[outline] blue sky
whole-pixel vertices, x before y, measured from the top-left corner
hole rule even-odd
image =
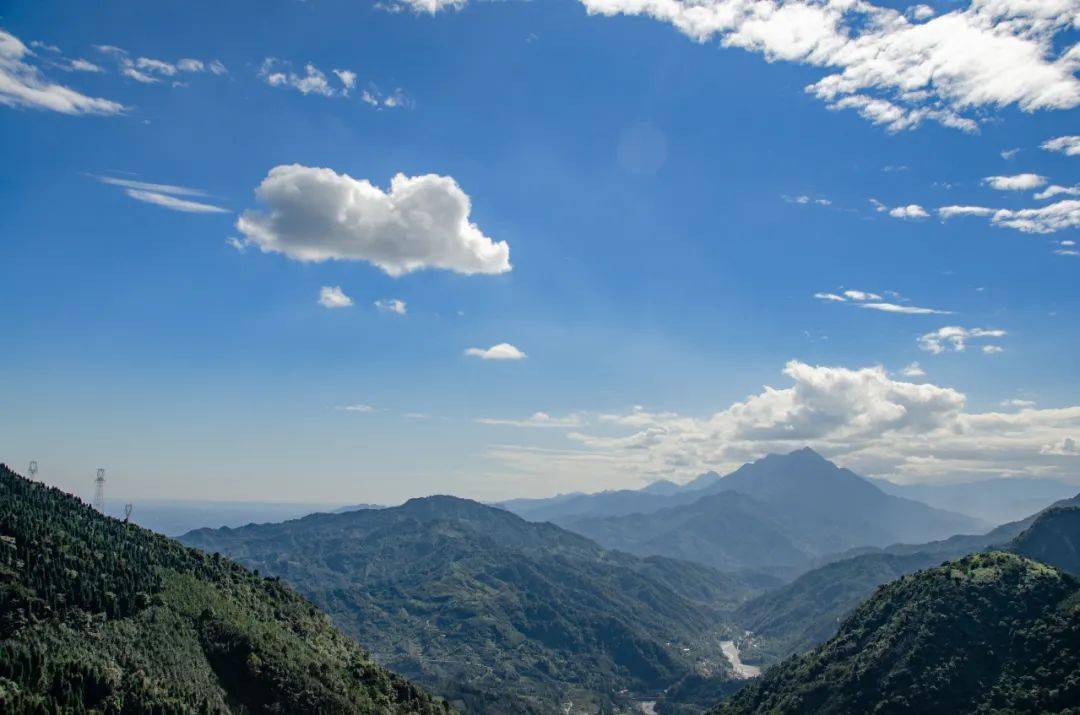
[[[960,3],[875,8],[873,41],[908,57],[913,46],[935,62],[937,82],[901,93],[849,56],[863,27],[829,3],[785,1],[773,9],[799,11],[711,31],[677,2],[618,0],[401,4],[273,1],[214,5],[212,16],[192,3],[111,3],[101,8],[39,1],[6,8],[0,26],[0,91],[0,278],[7,289],[0,324],[9,344],[0,361],[0,458],[18,468],[36,458],[47,481],[87,496],[96,466],[107,466],[115,495],[383,503],[440,491],[488,499],[627,486],[732,466],[764,452],[809,444],[865,473],[907,481],[956,481],[998,476],[1080,476],[1080,386],[1077,382],[1080,191],[1075,3],[1057,0],[1015,23]],[[1007,34],[1022,50],[1018,77],[1003,76],[993,40]],[[843,70],[860,85],[828,98],[805,88]],[[835,49],[835,32],[804,48],[826,10],[851,46]],[[986,30],[957,52],[955,23]],[[503,343],[512,359],[484,359],[484,351]],[[736,0],[711,0],[703,6],[720,13]],[[398,173],[409,188],[389,193]],[[360,224],[335,224],[348,211]]]

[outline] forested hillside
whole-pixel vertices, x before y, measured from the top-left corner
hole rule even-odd
[[[24,479],[0,464],[0,712],[185,712],[445,713],[449,708],[406,680],[375,664],[360,648],[333,628],[326,616],[277,579],[266,579],[219,555],[207,555],[131,524],[105,517],[72,496]]]
[[[720,705],[718,713],[865,713],[874,712],[961,713],[984,712],[1062,712],[1080,707],[1080,581],[1052,567],[1005,552],[988,552],[906,576],[883,587],[857,609],[831,640],[805,655],[789,659],[767,671],[761,680]]]
[[[605,550],[586,538],[547,523],[530,523],[504,510],[453,497],[430,497],[383,510],[314,515],[286,523],[192,532],[182,540],[206,550],[225,552],[250,566],[282,577],[326,610],[342,628],[388,666],[426,684],[473,712],[555,712],[571,704],[574,712],[596,712],[631,706],[634,699],[655,699],[658,693],[691,672],[723,676],[731,671],[718,646],[725,632],[723,614],[754,592],[750,585],[702,566],[661,558],[645,559]]]

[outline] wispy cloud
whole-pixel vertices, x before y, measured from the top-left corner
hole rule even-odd
[[[0,105],[52,111],[70,115],[114,115],[122,113],[125,108],[121,103],[102,98],[90,97],[70,88],[49,81],[38,67],[32,63],[33,52],[16,37],[0,29]]]
[[[814,293],[814,298],[826,302],[848,304],[864,309],[882,312],[913,315],[950,314],[950,311],[914,306],[909,304],[885,301],[880,294],[867,291],[849,289],[844,291],[840,294],[825,292]],[[892,291],[884,292],[896,299],[904,299],[899,294]]]

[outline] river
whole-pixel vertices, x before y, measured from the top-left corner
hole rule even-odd
[[[725,656],[731,664],[736,676],[741,679],[746,679],[756,677],[760,675],[761,671],[759,667],[742,663],[740,657],[740,653],[738,648],[734,641],[729,640],[721,642],[721,647]]]

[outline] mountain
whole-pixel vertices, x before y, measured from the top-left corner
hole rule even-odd
[[[983,535],[957,535],[944,540],[922,544],[895,545],[831,562],[805,573],[790,583],[751,599],[738,608],[733,617],[739,627],[753,633],[742,646],[747,658],[769,664],[792,654],[804,652],[832,636],[844,618],[879,586],[903,575],[990,548],[1014,548],[1009,542],[1031,532],[1017,552],[1071,571],[1069,557],[1071,544],[1080,543],[1080,538],[1055,542],[1049,538],[1053,524],[1064,528],[1066,521],[1055,519],[1040,523],[1043,516],[1059,512],[1069,515],[1080,506],[1080,494],[1019,521],[1003,525]]]
[[[760,570],[771,569],[796,570],[811,562],[815,555],[808,549],[796,545],[797,537],[787,520],[777,516],[768,505],[737,492],[730,491],[704,496],[689,505],[665,508],[653,513],[572,521],[565,526],[602,544],[637,554],[661,554],[672,558],[696,561],[721,570],[734,571],[751,568]]]
[[[928,484],[898,485],[883,479],[867,479],[886,493],[922,502],[933,507],[963,514],[994,524],[1000,524],[1021,519],[1046,507],[1058,500],[1073,496],[1079,487],[1051,479],[1027,478],[1000,478],[976,482],[953,484]]]
[[[325,610],[340,628],[373,652],[378,661],[427,685],[470,712],[556,712],[572,701],[574,711],[594,712],[627,706],[632,696],[651,697],[692,670],[713,675],[731,671],[721,649],[722,615],[754,592],[751,585],[699,565],[660,558],[645,559],[606,550],[586,538],[548,523],[530,523],[504,510],[453,497],[440,496],[411,500],[400,507],[332,514],[319,514],[280,524],[192,532],[181,539],[208,552],[222,552],[253,568],[283,578]]]
[[[718,706],[719,713],[849,713],[890,712],[958,713],[995,712],[1075,712],[1080,700],[1080,581],[1052,567],[1012,554],[990,551],[905,576],[883,587],[854,611],[831,640],[807,654],[786,660],[768,670],[760,680]]]
[[[333,629],[325,615],[276,579],[267,579],[217,555],[209,556],[132,524],[105,517],[70,495],[24,479],[0,464],[0,712],[225,712],[446,713],[448,708],[411,683],[375,664],[359,647]]]
[[[1047,563],[1074,575],[1080,575],[1080,507],[1076,506],[1050,508],[1042,512],[1034,522],[1011,542],[1009,550],[1032,559]]]
[[[730,570],[771,568],[793,573],[803,572],[824,556],[862,546],[882,546],[901,541],[932,539],[984,526],[969,517],[933,509],[917,502],[889,495],[849,470],[840,468],[808,448],[785,455],[771,455],[751,463],[697,491],[675,496],[696,498],[688,503],[672,503],[673,497],[647,496],[654,507],[662,499],[668,506],[642,513],[614,516],[562,517],[561,524],[610,548],[643,555],[659,555],[687,559]]]

